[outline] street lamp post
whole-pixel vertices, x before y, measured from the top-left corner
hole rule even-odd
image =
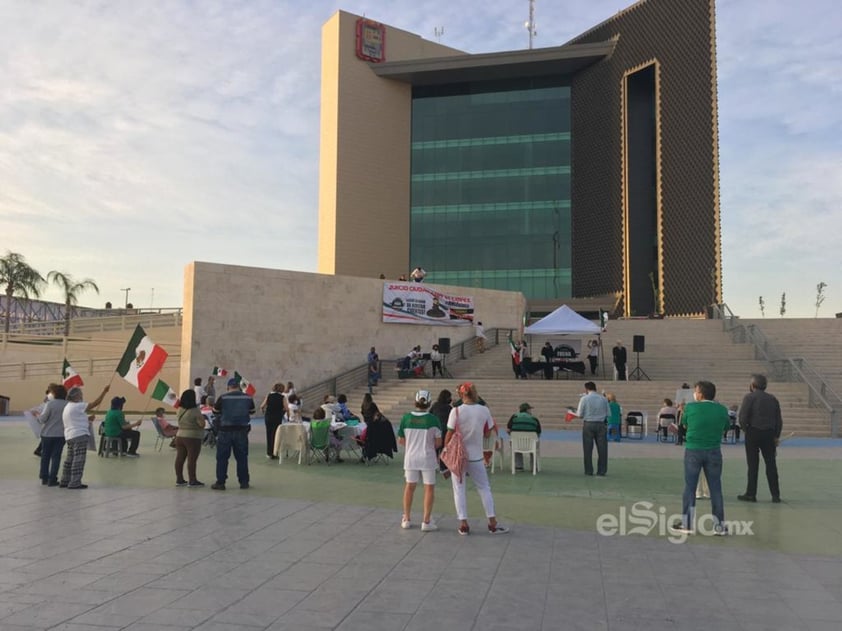
[[[127,310],[128,306],[128,297],[129,293],[131,290],[131,288],[123,288],[119,290],[125,292],[125,307]]]

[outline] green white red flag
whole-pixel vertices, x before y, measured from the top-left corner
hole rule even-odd
[[[117,368],[117,373],[127,381],[136,387],[140,392],[145,394],[151,382],[160,373],[168,354],[162,347],[154,343],[146,334],[141,325],[137,326]]]
[[[252,396],[256,393],[256,389],[250,382],[237,372],[235,370],[234,377],[238,382],[240,389],[248,395]]]
[[[80,375],[75,371],[65,357],[63,362],[62,375],[62,382],[65,388],[69,390],[72,387],[76,386],[80,387],[84,385],[84,383]]]
[[[521,362],[519,350],[513,341],[511,337],[508,340],[510,347],[510,351],[515,365],[520,365]]]
[[[211,375],[215,377],[224,377],[228,375],[229,374],[227,370],[223,368],[216,366],[212,369]]]
[[[155,387],[152,392],[151,397],[156,400],[163,402],[175,408],[180,407],[180,402],[176,393],[168,384],[159,379]]]

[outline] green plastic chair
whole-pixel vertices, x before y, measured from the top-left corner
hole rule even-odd
[[[310,458],[308,458],[308,464],[315,458],[330,464],[330,420],[325,419],[323,420],[313,420],[310,424]]]

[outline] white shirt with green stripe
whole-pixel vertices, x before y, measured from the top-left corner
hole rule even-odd
[[[404,470],[434,470],[438,468],[438,464],[435,447],[436,439],[441,438],[442,432],[439,419],[434,415],[427,412],[415,411],[403,415],[398,432],[398,437],[405,440]]]

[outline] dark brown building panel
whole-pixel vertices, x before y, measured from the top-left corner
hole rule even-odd
[[[721,269],[718,194],[718,158],[716,114],[714,5],[713,0],[643,0],[570,42],[578,44],[617,40],[612,56],[572,76],[573,175],[572,182],[573,228],[573,295],[588,296],[623,291],[626,314],[654,304],[651,287],[641,294],[642,271],[628,265],[629,253],[646,258],[651,254],[653,274],[661,289],[663,311],[669,315],[698,314],[721,297]],[[634,105],[634,89],[648,85],[633,73],[650,66],[654,68],[654,109],[655,151],[650,157],[633,139],[642,119],[628,108]],[[626,216],[635,219],[635,190],[641,190],[641,182],[628,179],[648,172],[633,161],[654,159],[655,233],[635,236],[624,223]],[[628,148],[638,147],[625,155],[624,145],[631,138]]]

